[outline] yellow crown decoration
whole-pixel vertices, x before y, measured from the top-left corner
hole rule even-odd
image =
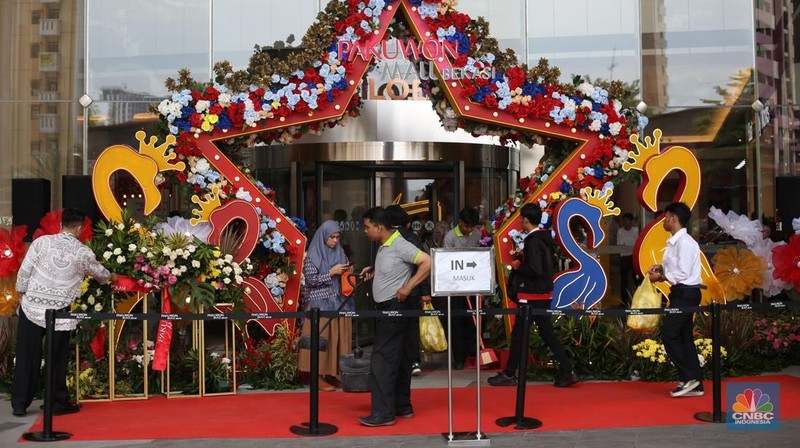
[[[623,163],[623,170],[627,172],[631,170],[637,170],[642,171],[647,160],[660,153],[660,141],[662,136],[662,132],[660,129],[656,129],[653,133],[653,137],[644,137],[644,144],[640,143],[639,135],[635,134],[630,137],[630,141],[637,146],[636,151],[631,151],[628,158],[634,161],[632,162],[627,161]]]
[[[586,196],[585,200],[591,205],[595,206],[601,209],[604,217],[613,215],[618,217],[621,213],[620,208],[616,207],[614,202],[611,200],[613,193],[613,189],[608,189],[604,191],[600,190],[593,190],[588,186],[581,191]]]
[[[221,200],[219,196],[219,187],[213,186],[211,192],[204,195],[205,200],[201,200],[198,195],[193,195],[191,199],[192,202],[200,206],[200,210],[192,210],[192,214],[196,216],[195,218],[191,218],[190,223],[192,225],[196,225],[199,223],[208,221],[210,216],[213,211],[221,206]]]
[[[153,159],[157,164],[160,171],[168,171],[172,170],[179,171],[183,171],[187,168],[184,162],[180,162],[176,164],[168,163],[179,156],[171,149],[177,139],[172,135],[168,135],[164,143],[156,147],[157,137],[151,136],[148,143],[146,140],[146,133],[143,131],[137,131],[135,136],[139,143],[139,153]]]

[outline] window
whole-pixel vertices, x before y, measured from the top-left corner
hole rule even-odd
[[[57,53],[59,50],[59,42],[57,41],[51,41],[46,43],[46,51],[49,52]]]
[[[30,51],[30,57],[34,59],[38,58],[40,49],[38,42],[33,44],[31,44]]]
[[[31,15],[31,23],[34,25],[38,25],[40,22],[41,15],[39,11],[33,11]]]
[[[37,120],[39,116],[40,110],[40,106],[37,104],[31,106],[31,114],[30,116],[31,120]]]
[[[38,96],[40,91],[40,80],[38,79],[31,79],[31,95],[34,96]]]

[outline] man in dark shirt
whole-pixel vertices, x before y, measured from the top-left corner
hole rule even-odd
[[[549,308],[553,289],[553,262],[552,258],[553,248],[553,241],[549,231],[540,227],[542,212],[538,205],[528,204],[520,209],[522,230],[528,234],[524,241],[523,259],[514,262],[515,275],[519,277],[517,284],[517,302],[520,307]],[[577,377],[572,370],[572,365],[561,343],[554,333],[551,316],[545,315],[533,315],[533,321],[537,326],[540,336],[551,350],[559,364],[559,374],[554,383],[555,387],[567,387],[577,382]],[[523,328],[522,318],[516,317],[512,331],[510,352],[507,364],[503,371],[488,379],[489,384],[495,386],[513,386],[517,384],[516,373],[521,350],[528,350],[520,345],[523,332],[529,332],[531,328]],[[521,372],[521,380],[525,380],[526,372]]]

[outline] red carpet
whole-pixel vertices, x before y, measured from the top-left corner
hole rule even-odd
[[[217,397],[173,399],[155,398],[145,401],[86,403],[78,414],[54,417],[53,430],[72,432],[74,441],[105,440],[208,438],[276,438],[297,437],[289,431],[289,427],[308,420],[308,395],[301,393],[270,393]],[[528,386],[526,416],[541,419],[544,424],[540,430],[566,430],[695,424],[702,424],[693,418],[696,412],[712,410],[711,384],[708,380],[705,384],[706,396],[674,399],[667,396],[672,384],[634,382],[582,383],[567,389],[558,389],[551,386]],[[355,417],[369,414],[370,395],[339,392],[320,394],[320,421],[336,425],[340,429],[334,436],[374,436],[442,433],[448,430],[447,389],[416,389],[411,392],[416,417],[409,419],[397,419],[397,424],[391,427],[369,428],[359,425]],[[501,428],[494,423],[498,417],[513,415],[516,388],[508,387],[496,388],[488,386],[482,388],[482,430],[487,433],[514,432],[513,427]],[[783,375],[737,378],[732,381],[780,382],[781,417],[787,419],[800,418],[800,378]],[[475,390],[471,388],[454,389],[454,431],[474,431],[476,427],[475,408]],[[41,430],[41,414],[31,430]]]

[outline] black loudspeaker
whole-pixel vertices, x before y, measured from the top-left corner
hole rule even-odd
[[[51,185],[49,179],[33,178],[28,179],[12,179],[12,203],[13,225],[24,225],[28,226],[25,241],[31,242],[33,234],[39,226],[40,220],[50,211],[51,191]]]
[[[789,233],[793,233],[792,222],[793,218],[800,218],[800,201],[797,197],[800,192],[800,176],[793,176],[789,177],[776,177],[776,207],[782,223],[783,231]]]
[[[100,212],[94,196],[91,176],[75,175],[64,175],[62,178],[62,208],[74,208],[83,211],[92,221],[93,225],[97,223],[100,216]]]

